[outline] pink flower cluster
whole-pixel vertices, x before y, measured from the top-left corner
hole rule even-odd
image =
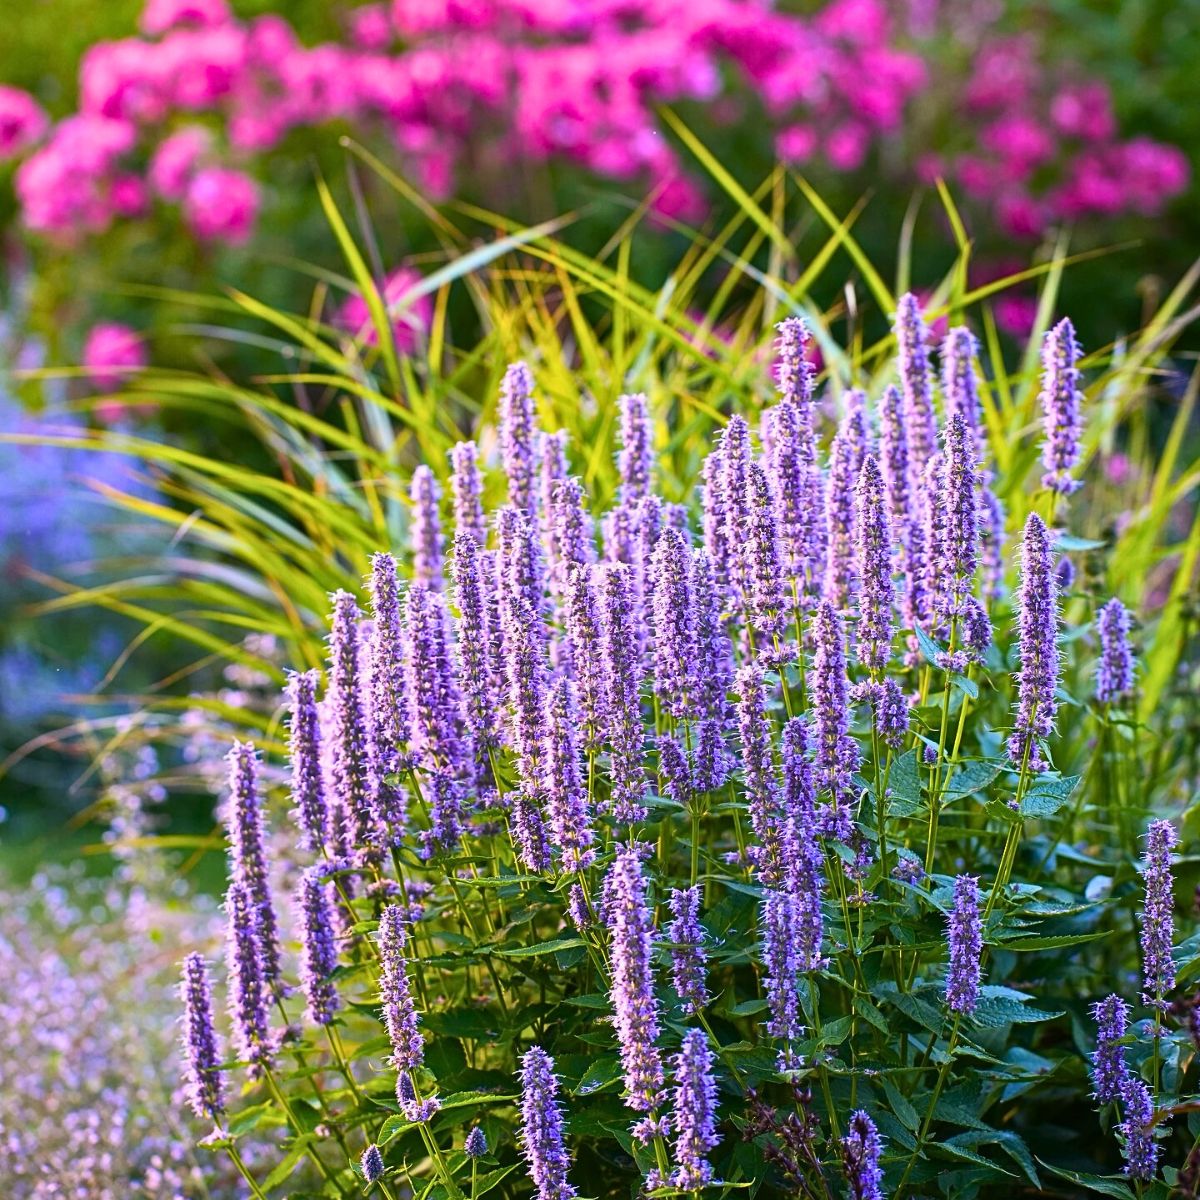
[[[154,203],[177,205],[193,235],[204,241],[239,242],[251,235],[260,205],[260,189],[247,170],[295,129],[337,123],[375,146],[386,141],[405,171],[434,196],[445,197],[464,179],[503,179],[517,162],[568,160],[624,186],[648,186],[659,211],[690,220],[704,213],[703,197],[660,125],[658,105],[705,102],[707,121],[765,130],[782,161],[856,171],[880,140],[903,147],[914,96],[932,90],[941,113],[952,115],[951,147],[940,157],[911,155],[919,175],[944,174],[1015,237],[1038,235],[1055,222],[1092,214],[1153,213],[1187,184],[1187,164],[1179,150],[1144,139],[1119,140],[1107,88],[1039,59],[1040,47],[1030,38],[979,38],[980,26],[917,19],[935,0],[829,0],[811,17],[780,11],[766,0],[394,0],[349,10],[344,40],[308,47],[279,14],[237,21],[224,0],[148,0],[141,35],[91,47],[81,65],[79,111],[51,128],[30,96],[0,87],[0,159],[25,153],[15,182],[25,222],[35,232],[69,243],[150,211]],[[976,37],[968,72],[959,77],[943,69],[944,44]]]

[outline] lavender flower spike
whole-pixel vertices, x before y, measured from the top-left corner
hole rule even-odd
[[[1077,366],[1081,353],[1070,319],[1064,319],[1046,334],[1042,352],[1043,376],[1040,396],[1044,426],[1043,461],[1046,471],[1042,478],[1042,485],[1059,494],[1068,495],[1080,487],[1081,483],[1070,476],[1079,462],[1081,453],[1080,441],[1081,423],[1079,408],[1082,398],[1079,388],[1080,373]]]
[[[399,584],[395,560],[388,553],[373,554],[370,581],[372,623],[369,644],[369,673],[367,693],[373,738],[373,758],[379,813],[390,825],[393,836],[399,835],[407,824],[406,798],[401,788],[386,781],[386,776],[400,772],[403,764],[401,749],[408,741],[408,698],[404,664],[405,646],[400,610]]]
[[[674,1060],[676,1082],[672,1123],[676,1132],[674,1147],[676,1169],[671,1180],[675,1187],[684,1191],[697,1191],[712,1182],[713,1171],[706,1155],[722,1140],[717,1132],[717,1091],[713,1073],[715,1057],[702,1030],[690,1029],[684,1034],[680,1052]]]
[[[559,1083],[554,1073],[554,1061],[539,1046],[532,1046],[521,1058],[521,1130],[519,1135],[522,1151],[529,1167],[530,1178],[537,1190],[538,1200],[573,1200],[577,1193],[567,1180],[569,1158],[564,1143],[563,1121],[558,1100]]]
[[[1097,1024],[1097,1047],[1093,1057],[1093,1078],[1097,1103],[1103,1105],[1118,1099],[1129,1075],[1125,1047],[1120,1044],[1127,1032],[1129,1007],[1119,996],[1112,994],[1093,1006],[1093,1014]]]
[[[824,876],[824,859],[819,840],[811,765],[808,758],[807,726],[803,718],[793,717],[784,727],[781,745],[781,755],[784,781],[783,798],[784,825],[782,839],[783,887],[795,897],[797,964],[800,970],[816,970],[822,966],[823,915],[821,905]]]
[[[1152,1097],[1145,1083],[1130,1074],[1126,1079],[1122,1088],[1121,1096],[1124,1118],[1118,1128],[1123,1142],[1122,1151],[1126,1161],[1125,1172],[1131,1178],[1144,1181],[1152,1180],[1156,1174],[1159,1152],[1158,1146],[1153,1136],[1154,1108]]]
[[[464,1152],[469,1159],[478,1159],[487,1154],[489,1149],[486,1136],[481,1126],[474,1125],[464,1139]]]
[[[628,844],[619,849],[604,882],[604,915],[610,930],[611,998],[626,1087],[626,1104],[635,1111],[648,1112],[658,1105],[664,1076],[662,1058],[655,1044],[659,1034],[658,1004],[654,994],[652,915],[646,901],[646,884],[641,868],[639,847]]]
[[[1143,1004],[1163,1009],[1165,995],[1175,986],[1175,971],[1172,953],[1174,930],[1174,907],[1171,853],[1178,843],[1178,835],[1170,821],[1152,821],[1147,830],[1147,848],[1143,863],[1144,903],[1140,918],[1140,938],[1143,961]]]
[[[231,854],[231,877],[245,887],[258,913],[258,934],[264,980],[268,986],[280,978],[280,959],[278,925],[270,890],[264,840],[262,805],[257,782],[258,756],[250,742],[235,742],[228,754],[230,798],[230,818],[228,830]]]
[[[843,1164],[851,1200],[883,1200],[882,1183],[883,1175],[880,1163],[882,1148],[881,1140],[874,1122],[865,1111],[857,1110],[850,1116],[847,1134],[841,1140]]]
[[[372,1143],[364,1150],[360,1163],[361,1168],[365,1182],[369,1185],[378,1182],[384,1175],[385,1167],[381,1152],[376,1144]]]
[[[486,547],[488,529],[482,505],[483,484],[478,462],[478,447],[472,440],[456,443],[450,452],[452,501],[455,530],[457,534],[468,534],[474,538],[481,551]]]
[[[667,926],[667,939],[672,945],[671,955],[673,984],[685,1013],[691,1014],[705,1007],[710,999],[706,982],[706,955],[704,945],[704,930],[699,920],[701,888],[697,886],[684,889],[672,889],[669,902],[674,918]]]
[[[611,748],[612,791],[611,810],[618,823],[630,823],[643,819],[646,811],[643,801],[646,785],[642,760],[643,738],[638,682],[640,668],[634,636],[630,568],[625,565],[609,565],[603,571],[604,610],[602,646],[606,665],[605,729]]]
[[[669,528],[660,535],[653,554],[653,658],[655,689],[665,711],[678,720],[685,720],[695,713],[693,669],[696,651],[693,604],[691,590],[691,552],[683,535]]]
[[[883,669],[890,658],[894,621],[895,590],[892,575],[892,539],[882,473],[876,459],[868,454],[864,459],[855,491],[855,546],[861,583],[857,632],[857,652],[860,663],[871,669]]]
[[[546,774],[544,784],[552,839],[561,852],[564,871],[575,872],[585,870],[595,860],[594,839],[586,790],[581,775],[581,764],[577,734],[578,720],[573,685],[568,678],[560,676],[553,682],[544,709],[544,724],[547,747],[544,758]]]
[[[228,1006],[240,1057],[251,1063],[251,1073],[256,1074],[260,1065],[271,1062],[274,1051],[268,1020],[268,989],[262,953],[260,911],[245,883],[237,880],[230,883],[226,896],[227,925],[226,946],[228,981]]]
[[[765,711],[762,668],[753,660],[740,668],[737,677],[737,716],[744,768],[744,786],[748,813],[757,844],[751,850],[763,882],[770,886],[778,886],[783,874],[783,846],[779,792],[773,761],[773,732]]]
[[[796,895],[787,891],[768,889],[764,894],[761,951],[764,970],[764,983],[769,1015],[766,1025],[768,1035],[783,1042],[778,1054],[779,1070],[790,1070],[796,1066],[796,1057],[791,1043],[802,1035],[798,976],[803,967],[798,952],[801,918],[800,903]]]
[[[408,978],[408,963],[404,953],[406,934],[404,925],[405,911],[400,905],[389,905],[381,914],[377,933],[381,966],[380,989],[383,1016],[392,1048],[391,1062],[399,1072],[406,1073],[417,1070],[423,1064],[424,1044]]]
[[[565,626],[570,661],[578,688],[585,746],[590,749],[596,747],[601,739],[606,706],[605,693],[606,685],[605,666],[601,648],[601,619],[595,582],[595,569],[589,565],[575,564],[568,567],[565,609]]]
[[[332,909],[327,882],[318,868],[311,868],[302,875],[298,889],[297,905],[302,933],[302,954],[301,977],[310,1020],[319,1025],[329,1025],[341,1004],[332,977],[338,963]]]
[[[908,529],[914,519],[910,473],[908,435],[903,406],[903,395],[897,387],[889,384],[880,400],[880,465],[892,521],[901,550],[906,546]]]
[[[936,421],[930,372],[927,332],[918,300],[911,292],[900,297],[894,325],[902,390],[905,404],[905,420],[908,430],[911,453],[911,470],[919,474],[936,449]]]
[[[775,505],[766,474],[758,463],[751,463],[749,468],[750,502],[749,548],[751,557],[749,575],[749,608],[750,618],[756,633],[769,644],[783,631],[785,613],[790,607],[786,593],[782,568]]]
[[[459,531],[454,538],[452,571],[455,587],[455,600],[459,613],[459,650],[467,722],[475,749],[486,764],[487,751],[500,743],[500,688],[489,661],[488,648],[491,639],[490,616],[486,600],[479,546],[471,533]]]
[[[949,947],[949,964],[946,981],[946,1002],[952,1012],[970,1016],[975,1010],[978,1002],[981,969],[982,929],[979,908],[978,878],[967,875],[959,875],[955,882],[953,909],[947,920],[947,936]]]
[[[647,398],[643,393],[621,395],[618,400],[619,416],[619,439],[621,448],[616,458],[620,483],[619,495],[622,506],[633,508],[650,493],[653,458],[653,430],[648,411]]]
[[[852,778],[859,765],[858,745],[849,734],[850,718],[849,688],[847,676],[842,620],[829,601],[823,600],[818,606],[814,629],[815,652],[812,678],[814,719],[817,741],[815,758],[819,785],[831,791],[835,802],[848,796],[852,788]]]
[[[413,579],[439,590],[443,587],[442,569],[445,549],[439,514],[441,489],[431,469],[425,463],[415,467],[410,487],[412,510],[410,535],[413,554]]]
[[[1098,702],[1104,705],[1123,698],[1131,693],[1134,681],[1132,653],[1129,644],[1130,614],[1120,600],[1114,597],[1101,608],[1096,622],[1100,644],[1100,657],[1096,672],[1095,695]]]
[[[1009,756],[1019,766],[1028,754],[1029,767],[1035,771],[1046,769],[1036,739],[1048,737],[1053,728],[1057,707],[1056,693],[1059,680],[1059,655],[1057,643],[1057,593],[1049,533],[1042,519],[1035,513],[1030,513],[1025,528],[1022,550],[1019,622],[1020,638],[1020,666],[1018,674],[1018,708],[1009,742]]]
[[[941,349],[943,387],[947,419],[961,416],[969,432],[971,445],[976,461],[982,461],[984,454],[984,441],[980,424],[980,401],[973,361],[978,352],[978,343],[971,331],[963,325],[947,330]]]
[[[290,793],[293,804],[293,815],[301,827],[305,849],[319,853],[326,848],[330,832],[330,820],[322,776],[320,728],[316,697],[319,673],[316,669],[305,672],[290,673],[287,685],[287,703],[291,713],[289,728]]]
[[[502,460],[509,484],[509,502],[520,511],[527,513],[533,512],[537,501],[536,484],[536,436],[534,403],[532,398],[534,383],[531,371],[525,363],[517,362],[507,368],[501,387],[500,418],[500,439]]]
[[[826,498],[826,515],[828,530],[828,545],[822,596],[840,610],[847,610],[856,592],[858,583],[858,567],[854,552],[854,495],[865,452],[866,432],[862,409],[854,408],[844,417],[831,448],[830,470]]]
[[[219,1051],[213,1021],[211,985],[205,961],[199,953],[191,953],[184,959],[180,991],[184,1006],[184,1073],[189,1103],[197,1117],[219,1123],[225,1107],[223,1082],[220,1073],[221,1055]]]
[[[966,598],[971,592],[979,557],[978,491],[979,487],[974,441],[962,413],[951,415],[946,431],[941,486],[937,502],[942,516],[940,553],[941,560],[932,564],[940,582],[937,592],[939,603],[938,619],[943,624],[963,611]]]

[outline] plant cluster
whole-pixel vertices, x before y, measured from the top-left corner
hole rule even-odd
[[[1147,810],[1130,614],[1118,600],[1077,590],[1072,557],[1096,546],[1068,532],[1082,455],[1080,352],[1069,320],[1047,332],[1041,363],[1041,489],[1013,547],[995,492],[973,334],[957,326],[941,341],[939,380],[916,299],[898,301],[894,379],[874,397],[854,388],[837,395],[838,427],[826,456],[804,321],[778,325],[776,397],[753,427],[735,412],[705,458],[697,502],[663,500],[657,462],[665,431],[643,394],[621,397],[615,502],[598,515],[572,467],[586,448],[539,428],[534,376],[522,362],[505,371],[496,433],[452,447],[448,504],[428,463],[413,472],[407,555],[372,557],[367,617],[349,590],[333,594],[327,664],[289,677],[288,807],[277,837],[258,750],[241,740],[229,752],[226,994],[233,1062],[223,1048],[209,966],[198,954],[184,962],[185,1066],[192,1107],[256,1196],[379,1192],[428,1196],[693,1194],[733,1189],[806,1196],[1002,1195],[1059,1184],[1117,1195],[1193,1188],[1191,1090],[1195,946],[1174,944],[1173,822]],[[265,1179],[243,1154],[259,1126],[287,1132],[280,1158]],[[498,457],[508,503],[485,512],[489,454]],[[279,871],[288,873],[295,903],[281,904]]]

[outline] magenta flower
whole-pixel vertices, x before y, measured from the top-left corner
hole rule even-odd
[[[408,355],[414,352],[420,340],[427,332],[432,320],[433,308],[430,296],[417,290],[424,279],[418,270],[400,266],[387,276],[380,289],[390,319],[395,347],[399,354]],[[378,334],[366,301],[361,295],[354,294],[346,299],[335,316],[335,324],[365,346],[375,346],[378,341]]]
[[[260,204],[260,192],[257,184],[242,172],[220,167],[205,167],[195,173],[188,185],[183,201],[184,218],[197,237],[204,241],[217,241],[237,246],[247,241],[254,229]]]
[[[80,362],[87,370],[92,384],[101,390],[114,391],[121,387],[130,377],[146,367],[148,360],[145,344],[140,334],[128,326],[115,323],[102,323],[93,327],[87,337]]]

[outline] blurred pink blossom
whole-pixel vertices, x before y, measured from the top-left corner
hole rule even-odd
[[[129,376],[144,368],[148,360],[144,343],[140,335],[130,327],[119,323],[100,323],[88,332],[82,355],[81,365],[87,369],[91,383],[100,390],[113,391],[122,386]]]
[[[161,34],[172,28],[185,25],[207,27],[223,24],[231,19],[231,14],[225,0],[148,0],[141,19],[141,27],[145,33],[152,35]]]
[[[426,333],[432,320],[433,308],[429,294],[413,295],[413,290],[424,280],[419,272],[409,267],[399,267],[388,276],[383,286],[383,298],[393,314],[393,334],[397,351],[402,354],[411,354],[416,347],[419,337]],[[353,294],[345,300],[335,316],[336,324],[364,345],[376,345],[378,338],[366,300],[361,295]]]
[[[161,198],[177,202],[182,199],[201,159],[209,149],[212,139],[208,131],[201,126],[187,126],[170,135],[160,143],[150,162],[149,176],[152,187]]]
[[[19,89],[0,84],[0,162],[15,156],[38,142],[46,132],[48,120],[41,107],[30,94]]]
[[[205,167],[197,172],[188,185],[183,204],[184,218],[197,237],[206,241],[218,240],[236,244],[246,241],[253,230],[259,206],[259,189],[254,181],[239,171],[217,167]]]

